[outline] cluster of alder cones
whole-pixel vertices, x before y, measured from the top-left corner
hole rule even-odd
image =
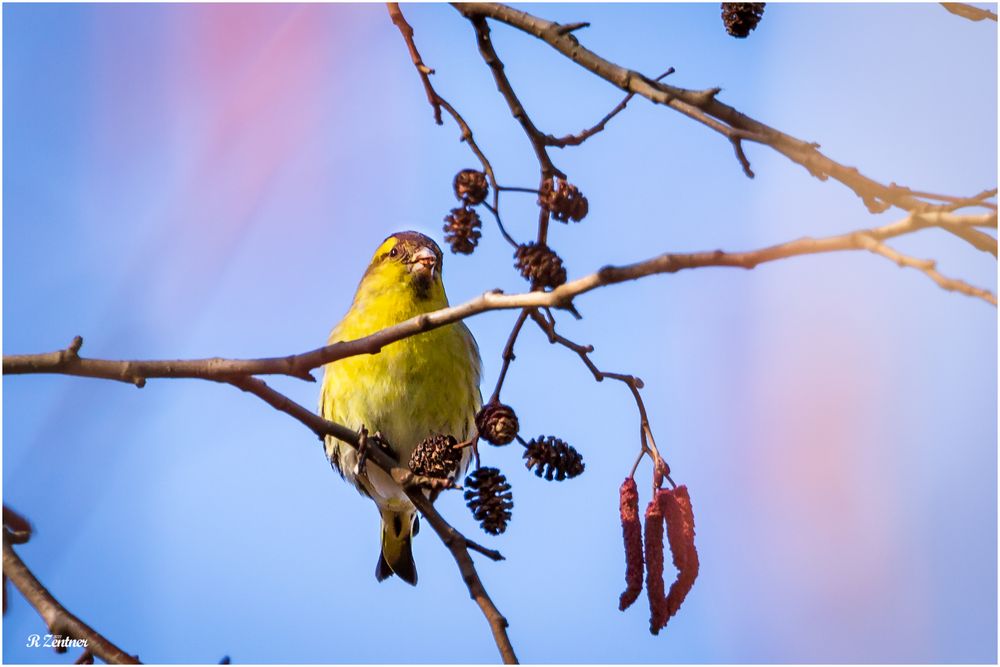
[[[509,406],[493,401],[484,405],[475,418],[479,437],[495,446],[508,445],[516,439],[523,445],[526,467],[547,480],[562,481],[579,475],[586,469],[582,457],[573,447],[553,436],[540,436],[526,443],[518,436],[519,424],[516,414]],[[480,466],[465,478],[464,496],[468,506],[484,531],[497,536],[505,531],[512,515],[513,501],[510,483],[498,468]],[[461,460],[463,443],[459,443],[451,435],[438,435],[427,438],[416,447],[410,458],[409,467],[414,474],[446,480],[454,475]]]
[[[465,169],[457,173],[453,182],[454,195],[462,204],[451,210],[444,220],[445,240],[455,254],[472,254],[480,241],[482,222],[474,207],[484,204],[489,192],[489,183],[485,173],[474,169]],[[514,257],[515,267],[530,283],[533,290],[553,289],[566,282],[567,274],[561,258],[546,243],[525,243],[517,246]],[[564,223],[581,221],[589,212],[589,202],[576,186],[561,178],[553,178],[544,181],[538,192],[537,203],[551,218]]]

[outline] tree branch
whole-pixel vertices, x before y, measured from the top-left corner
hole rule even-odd
[[[138,658],[129,654],[114,644],[62,606],[38,580],[13,549],[11,535],[5,527],[3,542],[3,575],[12,582],[41,617],[52,634],[86,641],[86,650],[110,664],[139,664]],[[9,509],[4,507],[5,517]]]
[[[690,253],[665,253],[637,263],[621,266],[606,266],[594,273],[568,282],[552,290],[507,295],[497,291],[487,292],[464,303],[417,316],[356,340],[335,343],[300,354],[262,359],[232,359],[214,358],[193,360],[137,361],[91,359],[79,356],[79,337],[65,350],[41,354],[7,355],[3,356],[3,374],[54,373],[117,380],[141,385],[148,378],[194,378],[228,382],[238,376],[278,374],[302,377],[322,365],[351,356],[377,353],[386,345],[487,311],[522,308],[567,308],[575,297],[603,286],[639,279],[650,275],[675,273],[682,270],[713,266],[752,269],[761,264],[797,256],[852,250],[871,250],[870,240],[881,242],[931,227],[953,230],[973,230],[977,227],[997,228],[997,213],[963,214],[935,211],[912,214],[894,223],[839,235],[817,238],[806,237],[780,244],[744,252],[707,251]],[[951,281],[946,289],[983,299],[996,306],[996,298],[992,293],[960,281]]]
[[[582,46],[576,36],[561,30],[561,25],[499,3],[453,3],[454,7],[470,21],[491,18],[514,27],[543,41],[582,67],[627,92],[635,93],[656,103],[666,105],[723,135],[737,146],[736,141],[746,140],[766,145],[806,168],[814,176],[822,180],[832,177],[848,187],[861,198],[869,209],[875,211],[894,206],[910,212],[928,211],[933,205],[912,196],[903,189],[885,186],[863,175],[855,168],[846,166],[829,158],[818,150],[819,145],[792,137],[748,116],[716,99],[720,89],[690,90],[655,81],[637,72],[615,64]],[[743,155],[740,161],[744,171],[749,171]],[[736,154],[740,158],[741,148]]]
[[[519,315],[513,326],[501,355],[502,361],[501,369],[498,375],[498,379],[493,392],[487,403],[498,401],[501,389],[511,362],[515,359],[514,350],[514,346],[523,325],[531,309],[524,309]]]
[[[545,135],[537,129],[522,105],[504,71],[504,65],[494,49],[490,36],[490,30],[485,20],[479,16],[470,19],[474,28],[480,53],[482,58],[494,76],[497,88],[506,101],[513,117],[520,123],[534,150],[540,166],[542,180],[548,180],[554,176],[565,177],[564,173],[554,166],[548,153]]]

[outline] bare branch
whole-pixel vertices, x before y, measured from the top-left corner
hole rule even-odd
[[[9,532],[5,528],[3,543],[3,575],[12,582],[42,618],[51,633],[79,640],[86,640],[86,650],[110,664],[139,664],[138,658],[124,651],[63,607],[38,580],[14,550]],[[4,507],[5,521],[8,509]]]
[[[502,365],[495,388],[490,398],[487,403],[493,402],[499,400],[499,395],[511,362],[515,359],[514,350],[514,346],[523,325],[529,314],[529,309],[524,309],[520,314],[515,322],[502,353]]]
[[[441,112],[441,101],[430,82],[429,75],[435,72],[424,64],[413,39],[413,29],[405,19],[397,3],[390,2],[386,4],[392,21],[400,31],[408,47],[411,58],[424,86],[427,98],[433,109],[435,122],[439,125],[443,124]]]
[[[561,33],[558,24],[500,3],[456,3],[454,8],[471,21],[493,18],[540,39],[582,67],[625,91],[642,96],[656,103],[665,105],[707,126],[730,140],[747,140],[767,145],[805,168],[814,176],[822,180],[831,177],[853,190],[870,208],[874,205],[891,205],[913,213],[928,210],[932,205],[900,190],[887,187],[863,175],[855,168],[838,163],[820,152],[818,144],[797,139],[750,117],[716,99],[720,89],[690,90],[655,81],[635,71],[627,69],[609,61],[581,45],[575,35]]]
[[[609,121],[625,109],[635,94],[634,92],[629,92],[618,105],[617,105],[595,125],[580,132],[574,135],[566,135],[560,138],[555,137],[551,135],[545,135],[544,139],[547,145],[560,148],[580,145],[589,138],[603,131]],[[654,80],[659,81],[675,71],[672,67]]]
[[[526,112],[504,71],[504,65],[497,54],[492,44],[489,28],[484,18],[477,17],[471,19],[476,34],[479,51],[484,61],[494,76],[497,88],[506,101],[514,118],[520,123],[534,150],[540,166],[542,180],[548,180],[554,176],[565,177],[564,173],[554,166],[547,152],[545,135],[539,131]]]
[[[80,357],[73,347],[50,353],[3,356],[3,374],[53,373],[110,379],[139,384],[147,378],[184,377],[229,382],[238,376],[278,374],[299,377],[324,364],[355,355],[377,353],[386,345],[487,311],[522,308],[566,308],[575,297],[600,287],[638,279],[648,276],[710,266],[752,269],[761,264],[797,256],[851,250],[868,250],[868,237],[880,242],[931,227],[953,230],[969,230],[976,227],[997,228],[997,213],[963,215],[942,211],[912,214],[895,223],[834,236],[815,238],[807,237],[760,249],[741,252],[708,251],[689,253],[667,253],[626,266],[607,266],[594,273],[568,282],[553,290],[506,295],[498,291],[487,292],[464,303],[417,316],[356,340],[335,343],[302,354],[260,359],[229,359],[215,358],[195,360],[148,361],[103,360]],[[957,291],[996,304],[995,296],[956,280]]]

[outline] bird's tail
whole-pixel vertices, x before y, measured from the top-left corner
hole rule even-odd
[[[381,551],[376,569],[376,578],[381,581],[395,574],[410,585],[417,585],[417,574],[411,547],[412,536],[416,533],[415,510],[412,508],[400,511],[381,507],[382,524],[381,539]]]

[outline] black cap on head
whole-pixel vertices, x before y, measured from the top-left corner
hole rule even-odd
[[[438,266],[441,266],[443,262],[443,254],[437,243],[431,238],[419,232],[410,230],[391,234],[386,240],[390,238],[395,238],[401,243],[414,247],[427,247],[433,251],[437,259]]]

